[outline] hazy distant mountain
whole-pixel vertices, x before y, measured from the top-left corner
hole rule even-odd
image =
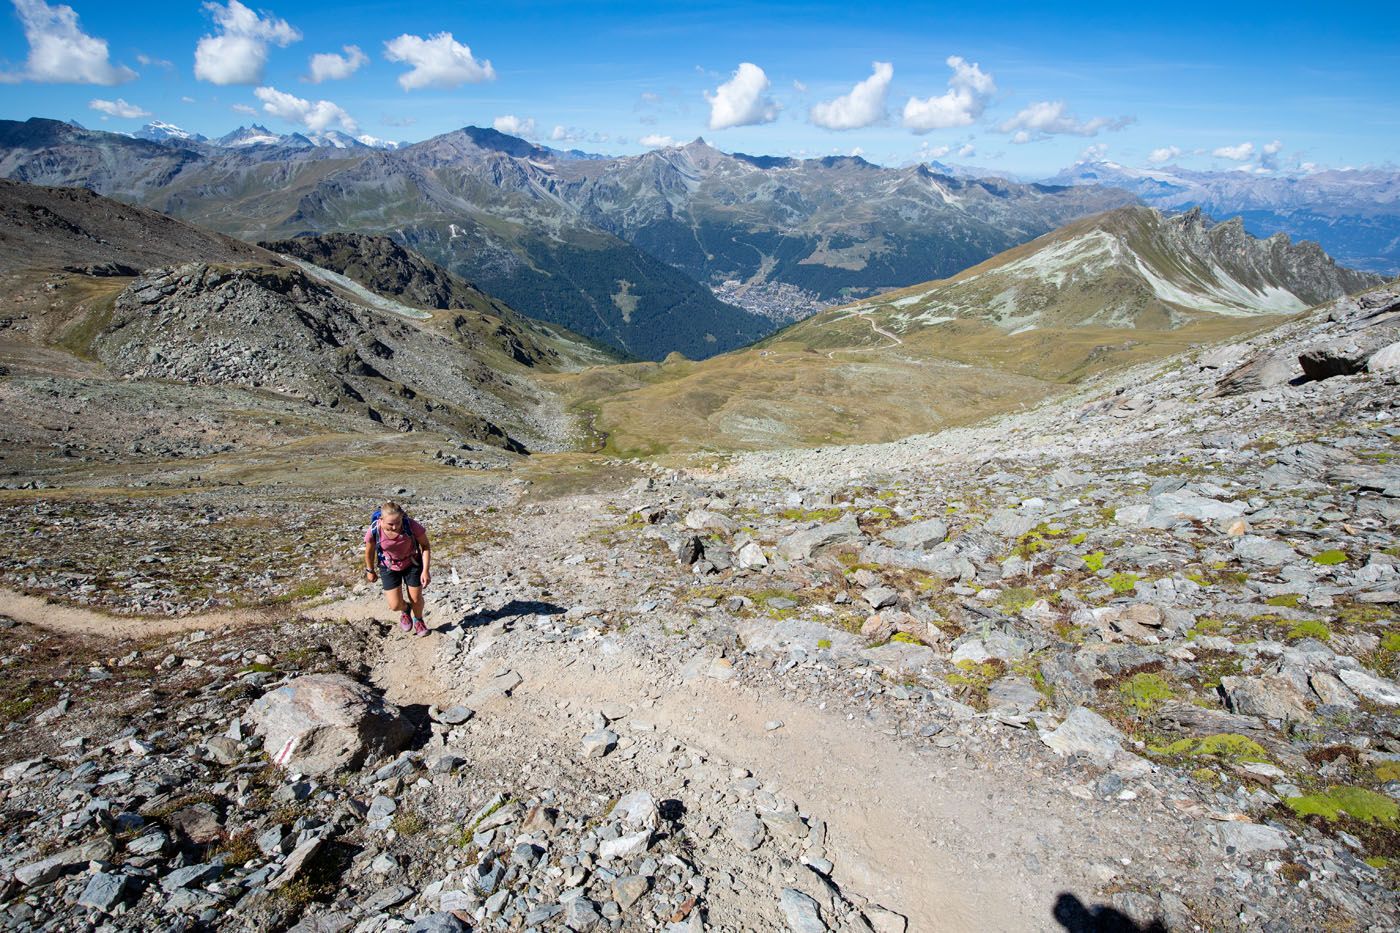
[[[1170,217],[1148,207],[1128,207],[1084,219],[1009,251],[946,280],[929,282],[809,319],[790,333],[826,326],[826,319],[867,313],[887,329],[902,334],[954,321],[979,320],[1007,332],[1070,327],[1173,329],[1214,316],[1237,317],[1298,312],[1337,297],[1379,285],[1381,276],[1338,266],[1315,242],[1294,243],[1281,233],[1262,240],[1248,235],[1238,218],[1216,225],[1198,209]]]
[[[1280,231],[1296,238],[1317,240],[1339,263],[1391,274],[1400,271],[1400,171],[1379,169],[1323,171],[1305,175],[1259,174],[1244,171],[1202,172],[1168,165],[1159,169],[1134,169],[1109,161],[1080,162],[1049,179],[1050,183],[1076,185],[1109,185],[1131,191],[1149,205],[1172,211],[1198,206],[1215,217],[1240,215],[1250,232],[1263,237]]]
[[[248,127],[241,126],[234,130],[212,141],[213,145],[226,148],[239,148],[247,146],[266,145],[279,145],[287,139],[284,135],[275,133],[258,123]]]

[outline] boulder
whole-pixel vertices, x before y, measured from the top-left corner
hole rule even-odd
[[[1123,748],[1123,734],[1101,716],[1086,707],[1080,706],[1071,711],[1062,724],[1052,731],[1040,735],[1042,742],[1063,757],[1079,754],[1085,755],[1095,764],[1101,767],[1140,773],[1150,769],[1142,759]]]
[[[1377,351],[1367,361],[1367,370],[1373,373],[1388,372],[1400,369],[1400,341],[1396,341]]]
[[[912,549],[917,550],[929,548],[940,543],[948,536],[948,526],[943,520],[934,518],[921,521],[882,532],[880,537],[889,542],[896,548]]]
[[[245,716],[263,740],[263,749],[277,764],[308,774],[321,774],[359,766],[369,760],[395,753],[404,747],[414,733],[414,726],[400,711],[372,689],[341,674],[312,674],[300,676],[253,702]]]
[[[1297,361],[1289,356],[1261,353],[1232,370],[1218,381],[1214,395],[1219,396],[1230,396],[1257,392],[1286,383],[1302,374]]]
[[[1274,674],[1252,677],[1227,676],[1221,679],[1221,690],[1225,695],[1230,708],[1235,714],[1279,720],[1304,721],[1310,716],[1306,698],[1289,677]]]
[[[781,539],[777,545],[777,551],[780,556],[789,561],[804,560],[823,548],[835,545],[859,540],[863,535],[853,514],[847,512],[837,521],[793,533]]]
[[[1337,672],[1340,680],[1355,694],[1373,702],[1389,706],[1400,706],[1400,686],[1393,681],[1376,676],[1362,670],[1344,669]]]

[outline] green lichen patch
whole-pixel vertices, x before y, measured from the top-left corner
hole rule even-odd
[[[1311,558],[1315,563],[1326,566],[1333,566],[1346,562],[1349,558],[1345,551],[1334,549],[1330,549],[1311,556]]]
[[[1121,594],[1133,591],[1141,578],[1136,574],[1128,572],[1121,572],[1112,575],[1105,581],[1113,592]]]
[[[1244,762],[1265,762],[1269,760],[1266,750],[1252,739],[1237,734],[1223,733],[1197,738],[1185,738],[1163,746],[1152,747],[1153,751],[1166,756],[1187,758],[1214,757],[1231,763]]]
[[[1321,641],[1329,641],[1332,635],[1330,628],[1324,623],[1318,620],[1303,620],[1291,627],[1286,636],[1290,641],[1311,638]]]
[[[1007,614],[1014,614],[1034,604],[1038,597],[1034,588],[1028,587],[1011,587],[1001,591],[997,598],[997,607]]]
[[[1266,604],[1273,607],[1290,608],[1297,608],[1301,600],[1300,594],[1292,593],[1287,593],[1271,597],[1266,600]]]
[[[1170,685],[1160,674],[1149,672],[1139,672],[1118,685],[1118,693],[1123,704],[1130,710],[1140,713],[1150,712],[1162,703],[1177,696]]]
[[[1382,794],[1364,788],[1347,785],[1332,786],[1321,792],[1287,799],[1285,803],[1298,817],[1319,816],[1330,821],[1338,820],[1344,815],[1362,822],[1377,822],[1394,823],[1400,819],[1400,803]]]
[[[1087,569],[1096,573],[1103,569],[1107,555],[1102,551],[1097,551],[1092,553],[1084,555],[1082,558]]]

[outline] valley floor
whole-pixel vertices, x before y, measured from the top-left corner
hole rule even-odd
[[[369,587],[352,587],[360,496],[369,502],[374,476],[276,485],[254,470],[245,488],[164,489],[127,514],[115,490],[8,490],[8,520],[63,554],[65,579],[38,563],[4,578],[32,598],[10,600],[0,745],[0,926],[340,930],[567,929],[788,930],[1227,929],[1395,929],[1400,848],[1400,588],[1397,378],[1364,372],[1295,385],[1237,363],[1283,360],[1400,309],[1391,291],[1256,338],[1100,380],[1048,405],[986,424],[882,445],[713,457],[688,469],[567,455],[509,469],[417,472],[401,494],[439,540],[426,639],[400,634]],[[311,672],[342,672],[373,685],[417,724],[407,753],[314,777],[270,766],[249,703]],[[243,608],[214,601],[239,583],[238,566],[278,566]],[[117,578],[100,553],[115,533],[137,575]],[[188,573],[208,540],[235,571]],[[290,502],[268,523],[258,501]]]

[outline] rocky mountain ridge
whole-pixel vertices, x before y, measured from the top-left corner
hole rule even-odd
[[[1281,231],[1295,238],[1316,241],[1341,263],[1391,276],[1400,270],[1400,254],[1396,246],[1400,230],[1400,174],[1385,168],[1325,170],[1296,175],[1281,172],[1197,171],[1169,165],[1151,169],[1134,169],[1109,161],[1079,162],[1047,180],[1051,184],[1108,185],[1132,192],[1146,204],[1165,210],[1186,210],[1197,207],[1218,218],[1240,216],[1251,233],[1262,238]]]
[[[1076,222],[942,282],[927,283],[831,312],[796,330],[826,326],[830,317],[868,314],[898,333],[961,319],[983,319],[1008,332],[1050,327],[1094,325],[1127,328],[1175,328],[1208,314],[1231,317],[1294,313],[1381,283],[1381,276],[1340,267],[1313,242],[1293,243],[1282,233],[1260,241],[1247,234],[1238,218],[1215,224],[1198,209],[1170,217],[1150,208],[1132,206]]]

